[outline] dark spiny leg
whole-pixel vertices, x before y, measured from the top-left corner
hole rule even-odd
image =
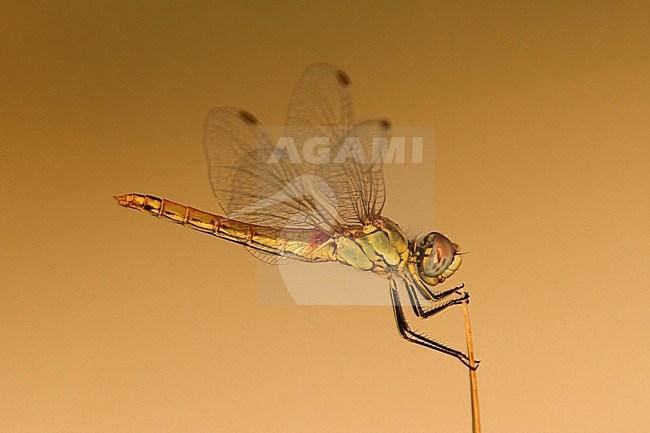
[[[464,284],[462,282],[460,285],[450,289],[439,292],[433,292],[425,285],[417,279],[412,277],[410,280],[412,284],[416,287],[421,294],[427,294],[423,296],[426,300],[432,300],[439,301],[444,299],[450,295],[454,293],[460,293],[459,291],[464,288]]]
[[[435,300],[441,300],[454,293],[460,293],[460,290],[464,288],[464,283],[461,283],[461,284],[453,288],[440,292],[436,292],[432,293]]]
[[[390,293],[395,317],[399,332],[406,340],[429,348],[455,357],[468,367],[472,368],[469,364],[469,360],[467,356],[461,352],[434,341],[426,337],[411,330],[406,318],[395,281],[391,278],[390,283]],[[475,369],[479,366],[477,365],[474,369]]]
[[[410,302],[415,313],[419,317],[425,319],[438,313],[450,306],[460,304],[469,298],[469,293],[464,291],[460,292],[460,290],[464,287],[464,283],[458,286],[440,293],[441,297],[432,305],[428,305],[429,309],[425,310],[423,307],[422,302],[417,293],[417,283],[405,277],[404,281],[406,285]],[[460,297],[451,300],[446,302],[439,302],[443,299],[453,293],[460,293]]]

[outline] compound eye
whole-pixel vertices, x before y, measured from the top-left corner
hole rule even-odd
[[[454,246],[448,238],[441,234],[437,233],[433,233],[427,236],[427,240],[430,245],[427,249],[428,254],[423,257],[423,270],[425,275],[429,277],[434,277],[443,273],[453,261],[456,251]]]
[[[432,248],[439,260],[445,257],[453,257],[455,253],[454,247],[450,240],[443,235],[439,234],[434,237]]]

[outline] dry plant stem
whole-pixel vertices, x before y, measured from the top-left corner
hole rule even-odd
[[[471,399],[472,421],[472,433],[480,433],[480,418],[477,379],[476,372],[476,366],[474,358],[472,336],[467,301],[463,301],[462,303],[464,315],[466,339],[468,352],[469,363],[471,368],[469,370]]]

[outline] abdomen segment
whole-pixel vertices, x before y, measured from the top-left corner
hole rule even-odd
[[[136,209],[153,216],[160,218],[206,233],[271,254],[296,260],[312,262],[335,261],[335,247],[332,237],[321,231],[314,229],[305,229],[289,228],[285,229],[249,224],[206,212],[154,196],[134,193],[114,197],[121,206]]]

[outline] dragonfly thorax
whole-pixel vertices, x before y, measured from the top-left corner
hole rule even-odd
[[[340,262],[362,270],[375,272],[381,275],[388,275],[393,272],[404,268],[408,260],[410,253],[408,246],[408,240],[398,225],[386,218],[378,218],[370,224],[349,229],[336,238],[336,258]]]

